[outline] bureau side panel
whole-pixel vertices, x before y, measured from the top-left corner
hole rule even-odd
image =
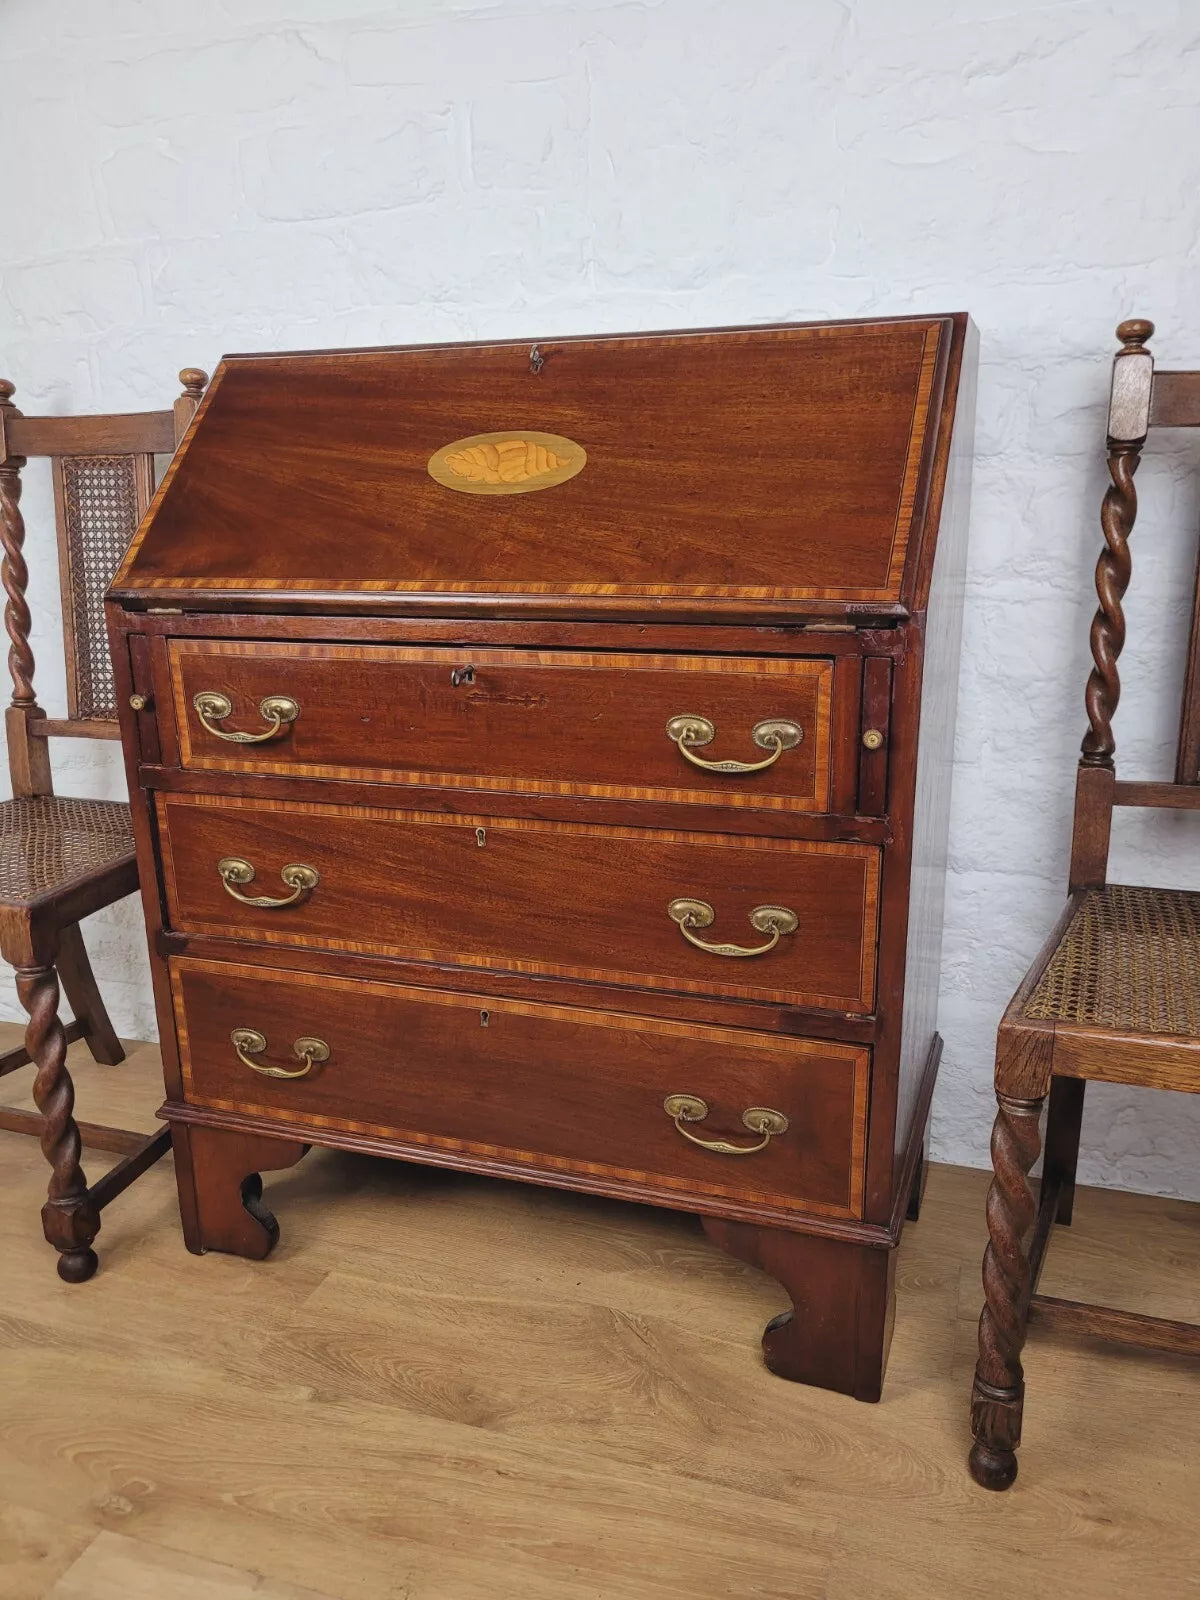
[[[168,969],[159,949],[164,920],[161,867],[156,821],[147,790],[139,783],[139,768],[147,753],[145,734],[150,732],[157,750],[159,729],[155,716],[166,686],[166,653],[162,638],[146,637],[139,623],[114,602],[106,600],[105,611],[131,811],[166,1094],[169,1100],[179,1100],[183,1090]],[[186,1235],[196,1232],[195,1197],[190,1182],[181,1177],[178,1196]],[[145,709],[135,710],[130,701],[135,696],[145,702]],[[184,1158],[176,1149],[177,1173]],[[134,651],[131,646],[139,637],[145,642]]]
[[[928,609],[921,621],[921,647],[911,665],[921,681],[920,721],[913,815],[911,880],[901,1054],[893,1142],[897,1175],[912,1141],[921,1138],[928,1111],[929,1071],[936,1069],[935,1038],[942,952],[943,919],[965,579],[978,360],[978,332],[967,324]]]

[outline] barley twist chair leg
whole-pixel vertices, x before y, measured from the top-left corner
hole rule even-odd
[[[41,1148],[52,1169],[42,1220],[46,1238],[59,1252],[58,1273],[65,1282],[82,1283],[95,1273],[99,1261],[91,1246],[100,1226],[99,1212],[89,1199],[87,1184],[80,1162],[81,1140],[73,1115],[74,1088],[65,1063],[67,1044],[65,1031],[58,1015],[59,983],[53,966],[19,967],[16,973],[18,996],[30,1019],[26,1031],[26,1047],[37,1070],[33,1088],[34,1100],[43,1119]]]
[[[974,1441],[969,1460],[971,1474],[982,1487],[999,1490],[1009,1487],[1017,1475],[1016,1449],[1020,1440],[1025,1381],[1020,1356],[1025,1341],[1031,1294],[1031,1268],[1028,1254],[1029,1236],[1038,1208],[1027,1177],[1040,1150],[1039,1120],[1043,1099],[1021,1100],[997,1094],[999,1109],[990,1144],[995,1175],[986,1201],[989,1239],[983,1262],[985,1305],[979,1322],[979,1353],[972,1393],[971,1416]]]

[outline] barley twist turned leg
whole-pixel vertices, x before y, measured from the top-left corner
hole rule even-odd
[[[1014,1099],[998,1093],[999,1110],[993,1130],[991,1148],[995,1176],[986,1202],[989,1239],[983,1262],[985,1305],[979,1322],[979,1354],[972,1394],[971,1416],[974,1441],[969,1460],[972,1475],[982,1487],[999,1490],[1009,1487],[1017,1475],[1016,1449],[1020,1441],[1024,1383],[1021,1353],[1025,1341],[1031,1293],[1028,1237],[1038,1209],[1027,1178],[1040,1150],[1039,1119],[1043,1101]]]
[[[59,1251],[58,1272],[63,1281],[79,1284],[92,1276],[99,1262],[91,1246],[100,1226],[99,1212],[88,1199],[87,1184],[80,1163],[81,1139],[73,1116],[74,1088],[65,1064],[67,1041],[58,1013],[59,987],[55,970],[48,966],[18,968],[16,975],[19,999],[30,1017],[26,1032],[26,1047],[37,1070],[33,1088],[34,1100],[43,1119],[41,1148],[53,1170],[42,1215],[45,1238]]]

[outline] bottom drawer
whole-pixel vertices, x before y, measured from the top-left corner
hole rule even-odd
[[[845,1217],[861,1215],[869,1052],[861,1047],[756,1033],[182,957],[170,963],[186,1101],[193,1105],[267,1117],[303,1127],[394,1139],[419,1160],[421,1150],[453,1152],[565,1176],[573,1173],[651,1188],[695,1193]],[[678,1118],[663,1107],[669,1096],[684,1097]],[[725,1146],[705,1149],[684,1134]]]

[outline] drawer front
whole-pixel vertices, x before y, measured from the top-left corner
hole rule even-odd
[[[181,761],[184,767],[561,795],[591,795],[813,811],[828,808],[832,666],[828,659],[781,660],[381,646],[298,645],[186,640],[170,645],[172,683]],[[298,709],[292,721],[261,714],[260,703],[282,695]],[[694,725],[681,744],[667,732],[678,717]],[[230,733],[271,734],[255,744],[230,740]],[[198,694],[220,697],[202,717],[195,703]],[[719,763],[734,770],[711,771],[700,762]]]
[[[861,1215],[869,1052],[857,1047],[466,995],[181,958],[172,962],[172,985],[188,1103],[285,1121],[304,1127],[386,1137],[428,1152],[458,1152],[561,1174],[571,1173],[844,1216]],[[786,1118],[786,1130],[765,1137],[753,1115],[755,1107]],[[663,1105],[671,1095],[686,1096],[693,1119],[676,1123]],[[736,1155],[699,1147],[680,1128],[697,1137],[753,1152]],[[286,1078],[264,1074],[263,1068],[304,1075]]]
[[[788,1003],[863,1014],[873,1005],[879,854],[874,846],[605,827],[190,795],[158,796],[158,806],[170,923],[182,932],[348,951]],[[700,902],[712,915],[680,922],[679,900]],[[692,941],[761,951],[746,958],[717,953]],[[245,904],[246,899],[289,901],[285,904]]]

